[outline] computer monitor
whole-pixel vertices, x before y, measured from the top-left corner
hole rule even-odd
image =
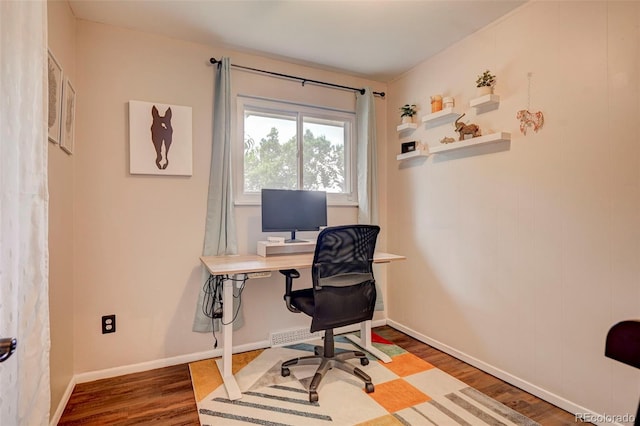
[[[327,204],[325,191],[261,189],[262,232],[291,232],[291,238],[285,243],[307,242],[304,240],[296,240],[296,231],[317,231],[322,226],[327,226]]]

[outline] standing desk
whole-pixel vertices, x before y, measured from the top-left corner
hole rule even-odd
[[[218,276],[224,275],[243,274],[254,272],[271,272],[289,269],[302,269],[311,268],[313,261],[313,253],[304,253],[264,257],[256,255],[203,256],[199,258],[211,275]],[[223,355],[221,359],[217,359],[216,363],[224,382],[230,400],[240,399],[242,395],[237,383],[232,373],[232,337],[233,327],[232,323],[233,313],[229,307],[233,307],[233,282],[229,280],[223,280],[223,307],[222,321],[223,343]],[[371,340],[371,321],[366,321],[361,324],[360,338],[352,335],[346,337],[386,363],[391,362],[390,358],[384,353],[373,347]],[[380,252],[375,252],[373,263],[388,263],[394,261],[407,259],[403,256]]]

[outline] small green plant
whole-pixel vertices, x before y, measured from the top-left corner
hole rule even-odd
[[[491,74],[490,70],[486,70],[482,73],[484,74],[479,75],[476,81],[476,85],[478,88],[481,87],[492,87],[495,85],[496,81],[496,76]]]
[[[416,109],[416,105],[412,104],[405,104],[404,106],[400,107],[401,115],[401,117],[412,117],[417,113]]]

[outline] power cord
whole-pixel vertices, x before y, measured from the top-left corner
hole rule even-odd
[[[203,300],[202,311],[205,316],[211,319],[212,323],[212,333],[214,340],[214,349],[218,347],[218,342],[215,330],[215,320],[218,319],[222,325],[227,325],[231,324],[236,320],[239,313],[242,301],[241,296],[248,278],[245,274],[243,279],[232,278],[227,275],[209,275],[208,279],[204,282],[203,291],[205,296]],[[241,282],[237,295],[233,294],[234,298],[238,299],[238,306],[230,322],[225,324],[222,320],[223,312],[224,308],[222,294],[223,290],[223,284],[225,280],[230,280],[234,282]]]

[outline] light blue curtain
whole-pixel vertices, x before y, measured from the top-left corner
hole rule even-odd
[[[48,151],[56,149],[47,142],[48,116],[47,2],[0,1],[0,170],[0,338],[17,338],[16,352],[0,365],[0,425],[48,425],[51,399],[49,297],[49,251],[48,246],[49,226]],[[73,168],[75,157],[65,159],[64,167]],[[66,377],[67,372],[56,372],[54,378]]]
[[[231,167],[231,102],[230,59],[223,56],[216,72],[215,81],[213,128],[213,137],[211,157],[211,163],[203,255],[208,256],[216,255],[237,254],[237,245]],[[203,313],[203,302],[207,299],[204,286],[200,292],[193,326],[193,330],[199,332],[211,332],[213,328],[212,320]],[[234,322],[234,328],[240,328],[244,321],[240,311]],[[203,266],[202,286],[210,275]],[[234,313],[239,309],[238,298],[234,298]],[[235,285],[234,290],[239,291]]]
[[[362,224],[379,224],[377,189],[378,191],[377,163],[376,119],[374,97],[372,88],[366,86],[364,95],[356,91],[357,154],[357,176],[359,209],[358,214],[358,222]],[[385,309],[380,289],[376,283],[377,297],[375,309],[380,310]]]

